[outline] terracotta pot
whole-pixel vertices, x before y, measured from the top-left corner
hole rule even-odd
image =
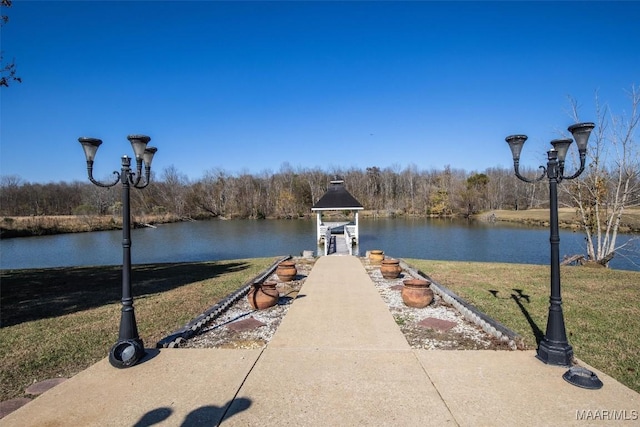
[[[381,262],[384,258],[384,252],[381,250],[371,250],[369,253],[369,259],[371,264],[380,264]]]
[[[294,280],[297,274],[296,266],[294,261],[282,261],[278,266],[276,270],[276,274],[281,281],[286,282]]]
[[[277,304],[279,297],[279,293],[276,287],[277,282],[265,282],[261,284],[257,283],[253,284],[253,285],[247,296],[248,301],[252,308],[260,310],[271,307]]]
[[[429,305],[433,300],[434,295],[432,290],[429,287],[431,282],[421,279],[408,279],[403,281],[404,285],[401,292],[402,299],[405,304],[410,307],[423,308]]]
[[[398,278],[402,270],[399,264],[400,261],[396,259],[382,259],[381,264],[380,270],[384,279],[393,279]]]

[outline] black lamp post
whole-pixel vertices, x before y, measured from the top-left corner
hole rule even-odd
[[[102,141],[96,138],[79,137],[78,141],[82,144],[86,156],[88,177],[91,182],[100,187],[114,187],[119,181],[122,185],[123,249],[122,282],[122,307],[118,341],[109,351],[109,360],[112,366],[119,368],[125,368],[135,365],[145,354],[143,343],[139,336],[135,317],[131,287],[131,266],[130,205],[130,186],[140,189],[145,187],[149,184],[152,159],[158,148],[147,147],[150,137],[143,135],[128,135],[128,139],[131,143],[136,159],[136,172],[131,171],[131,158],[125,155],[121,159],[121,172],[114,171],[115,178],[112,182],[106,183],[99,182],[93,178],[93,166],[95,155]],[[144,180],[142,180],[142,170],[143,162],[145,167]]]
[[[588,139],[591,131],[596,126],[592,123],[581,123],[572,125],[568,129],[577,143],[580,159],[580,169],[571,176],[564,176],[564,168],[566,155],[573,139],[558,139],[551,141],[553,149],[549,150],[547,167],[541,166],[542,171],[541,175],[534,179],[527,179],[519,174],[519,161],[521,150],[528,136],[522,135],[513,135],[506,138],[513,155],[515,175],[521,180],[529,183],[538,182],[546,176],[549,181],[550,215],[551,277],[551,291],[546,333],[537,350],[537,358],[547,364],[562,366],[570,366],[573,358],[573,350],[567,339],[562,307],[560,276],[558,216],[557,184],[566,179],[575,179],[584,171]]]

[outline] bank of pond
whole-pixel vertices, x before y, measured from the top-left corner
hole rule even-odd
[[[427,218],[363,218],[359,220],[360,238],[354,254],[363,256],[371,249],[381,249],[390,256],[397,257],[440,260],[548,264],[550,259],[549,228],[525,226],[513,223]],[[160,224],[132,230],[132,263],[184,262],[236,259],[283,255],[298,255],[305,251],[324,252],[316,243],[316,223],[311,220],[208,220]],[[0,240],[0,268],[7,269],[102,265],[116,265],[122,263],[122,233],[118,230],[63,234],[46,236],[6,239]],[[560,230],[560,257],[585,253],[584,235],[578,231]],[[617,255],[610,263],[610,268],[640,271],[636,242],[636,259]],[[619,244],[632,239],[632,235],[620,235]]]

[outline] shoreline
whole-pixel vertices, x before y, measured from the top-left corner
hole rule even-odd
[[[16,238],[100,231],[122,230],[122,219],[111,215],[100,216],[84,215],[58,215],[56,216],[4,216],[0,221],[0,239]],[[549,227],[549,209],[531,209],[518,211],[504,210],[494,210],[480,213],[466,218],[470,220],[488,222],[503,222],[520,224],[535,227]],[[194,218],[166,214],[162,215],[144,215],[132,217],[132,228],[156,227],[154,225],[191,221],[228,220],[236,218],[216,217],[206,217]],[[575,210],[571,208],[559,208],[559,228],[577,231],[581,230],[580,222]],[[640,209],[629,209],[623,217],[623,223],[619,229],[619,233],[640,233]],[[433,218],[432,216],[424,215],[405,214],[392,211],[362,211],[359,218]],[[316,220],[312,214],[306,216],[291,218],[263,218],[265,219]],[[452,219],[463,219],[459,216],[445,217]]]

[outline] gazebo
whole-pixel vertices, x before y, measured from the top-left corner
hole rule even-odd
[[[326,247],[330,241],[332,231],[338,231],[342,229],[347,243],[349,247],[358,243],[359,238],[358,219],[358,212],[365,208],[345,189],[343,180],[332,180],[326,193],[313,205],[312,210],[317,216],[317,240],[318,244],[324,243]],[[323,222],[323,214],[328,211],[348,211],[354,214],[354,221],[330,222]]]

